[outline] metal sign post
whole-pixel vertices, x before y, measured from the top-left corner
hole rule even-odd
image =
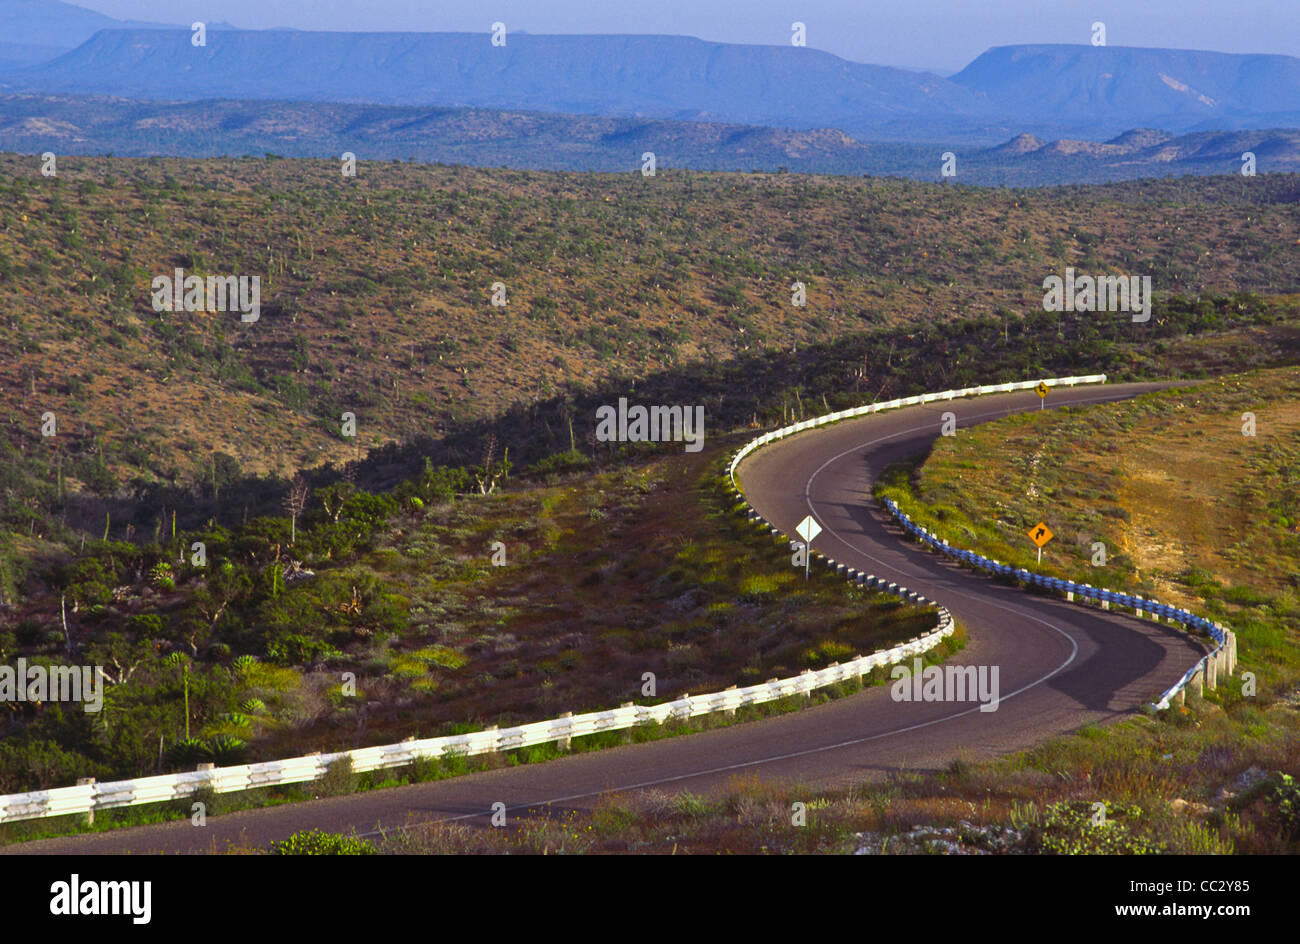
[[[809,572],[811,552],[811,544],[814,537],[821,533],[822,528],[810,514],[804,518],[796,528],[796,532],[805,540],[805,580],[809,579]]]

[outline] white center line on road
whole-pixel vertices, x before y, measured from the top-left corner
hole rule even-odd
[[[967,600],[976,600],[997,610],[1033,621],[1059,634],[1071,644],[1070,656],[1051,672],[1017,692],[1045,683],[1072,663],[1078,655],[1079,648],[1078,641],[1062,627],[1020,607],[945,586],[944,594]],[[804,497],[810,513],[817,514],[811,495],[814,480],[827,468],[847,455],[900,437],[927,430],[932,427],[928,424],[911,428],[861,443],[828,459],[811,474],[805,484]],[[933,576],[922,573],[910,574],[889,564],[854,545],[826,522],[824,531],[851,551],[873,562],[902,574],[904,578],[932,582]],[[1061,406],[1116,401],[1138,395],[1132,395],[1079,398]],[[965,421],[1008,416],[1018,411],[996,410],[965,417]]]
[[[506,808],[506,811],[517,811],[606,795],[615,794],[778,762],[849,747],[949,722],[982,710],[980,705],[951,715],[876,734],[848,740],[824,746],[690,772],[678,775],[561,797],[535,801]],[[417,823],[378,829],[365,833],[358,833],[359,838],[381,835],[394,830],[459,821],[489,815],[494,811],[489,809],[466,814],[429,820]],[[1059,666],[1049,674],[998,699],[999,704],[1036,687],[1061,670]],[[1062,667],[1074,659],[1073,653]]]
[[[811,474],[804,486],[804,499],[811,513],[816,511],[811,499],[811,487],[815,478],[830,465],[849,454],[900,437],[931,429],[930,425],[914,427],[861,443],[830,458]],[[888,562],[879,559],[855,547],[827,525],[826,532],[838,539],[841,543],[875,563],[888,567]],[[1115,402],[1129,397],[1108,397],[1082,398],[1060,406],[1065,406],[1099,402]],[[966,417],[967,421],[985,419],[991,417],[1004,417],[1012,415],[1017,411],[1005,411],[997,410]],[[903,576],[930,579],[926,574],[912,574],[899,570]]]
[[[818,747],[666,777],[576,794],[536,801],[505,808],[512,812],[642,789],[769,764],[858,745],[952,721],[979,711],[981,707],[977,706],[948,716],[872,735]],[[1060,634],[1072,646],[1069,657],[1047,674],[999,699],[999,704],[1045,683],[1072,663],[1078,655],[1078,643],[1069,633],[1054,624],[1018,607],[992,602],[995,608],[1034,621]],[[900,436],[921,431],[930,427],[923,426],[871,440],[843,452],[824,463],[810,476],[805,485],[804,496],[811,512],[816,512],[810,497],[812,482],[826,467],[846,455]],[[491,809],[440,818],[357,834],[362,837],[384,835],[394,830],[461,821],[491,815]],[[878,563],[884,563],[855,547],[828,525],[825,530],[850,549]],[[1113,401],[1116,397],[1078,399],[1071,404]],[[967,420],[1010,414],[997,411],[975,415]],[[984,599],[972,594],[950,591],[954,595],[969,599]]]

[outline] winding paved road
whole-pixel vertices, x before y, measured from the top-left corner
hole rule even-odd
[[[650,790],[726,793],[739,776],[806,786],[811,790],[846,786],[901,769],[939,770],[958,756],[972,761],[1019,750],[1087,724],[1107,722],[1132,713],[1171,685],[1203,654],[1203,648],[1169,625],[1075,605],[992,582],[901,539],[902,532],[870,497],[870,481],[890,462],[925,450],[939,434],[941,413],[952,410],[960,427],[1039,407],[1038,396],[1031,391],[928,404],[855,419],[773,443],[744,460],[737,474],[754,507],[787,534],[810,510],[826,528],[813,546],[836,561],[889,578],[944,604],[968,632],[968,645],[952,662],[1000,667],[1001,702],[996,712],[982,712],[973,704],[893,702],[887,685],[796,713],[695,735],[577,755],[542,764],[509,768],[430,783],[213,817],[200,829],[188,821],[10,846],[1,852],[82,854],[212,851],[232,843],[259,846],[309,827],[365,833],[410,822],[457,820],[484,825],[495,801],[514,811],[548,802],[555,809],[590,808],[602,793]],[[1168,384],[1084,386],[1052,391],[1048,407],[1126,398]]]

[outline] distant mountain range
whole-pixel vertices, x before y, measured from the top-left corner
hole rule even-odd
[[[228,31],[208,36],[206,48],[192,47],[187,30],[104,30],[62,57],[0,76],[0,87],[10,91],[106,94],[146,99],[273,99],[528,110],[589,115],[713,121],[801,128],[834,127],[854,135],[922,115],[982,116],[988,109],[970,92],[934,75],[850,62],[814,49],[713,43],[681,36],[509,36],[506,47],[492,47],[488,34]]]
[[[186,155],[266,153],[324,157],[352,149],[358,156],[565,169],[625,170],[651,149],[665,166],[883,174],[936,178],[942,151],[961,151],[959,181],[977,183],[1084,181],[1156,174],[1230,172],[1253,149],[1261,171],[1295,169],[1296,135],[1279,129],[1300,126],[1300,58],[1124,47],[1029,45],[991,48],[954,76],[856,63],[814,49],[717,43],[681,36],[637,35],[552,36],[510,33],[504,46],[493,46],[488,33],[375,33],[238,30],[225,23],[210,24],[205,47],[193,46],[189,26],[124,22],[56,0],[0,0],[0,148],[85,153]]]
[[[1117,122],[1127,127],[1156,127],[1171,131],[1212,130],[1300,125],[1300,59],[1278,55],[1247,55],[1197,51],[1142,48],[1045,45],[999,47],[988,50],[950,80],[975,94],[999,114],[1016,116],[1025,126],[1063,116],[1112,126]]]
[[[307,102],[221,101],[166,103],[86,96],[0,95],[0,150],[27,153],[201,156],[232,155],[336,158],[347,150],[364,160],[405,160],[538,169],[630,172],[639,170],[643,152],[653,151],[661,169],[789,171],[939,179],[942,153],[949,146],[860,142],[835,129],[798,130],[711,122],[581,116],[519,111]],[[1300,130],[1199,132],[1183,135],[1148,129],[1130,131],[1103,143],[1065,138],[1047,142],[1026,132],[993,147],[952,145],[957,158],[957,182],[1017,186],[1104,181],[1168,175],[1237,173],[1244,151],[1255,153],[1258,172],[1300,172]]]
[[[488,33],[371,33],[282,30],[248,31],[211,24],[204,47],[191,45],[189,27],[138,28],[53,0],[0,0],[0,36],[27,52],[9,54],[10,68],[0,72],[0,93],[97,94],[148,100],[284,100],[536,111],[607,117],[682,120],[807,129],[834,128],[856,139],[995,144],[1023,131],[1045,138],[1108,138],[1134,127],[1150,127],[1172,132],[1300,126],[1300,58],[1125,47],[1042,45],[993,47],[949,79],[929,73],[852,62],[812,48],[728,44],[664,35],[540,35],[510,33],[504,46],[493,46]],[[62,44],[76,47],[37,63],[30,58]]]
[[[0,69],[10,69],[50,60],[86,42],[99,30],[111,29],[155,28],[167,25],[131,20],[119,20],[91,10],[55,0],[0,0]]]

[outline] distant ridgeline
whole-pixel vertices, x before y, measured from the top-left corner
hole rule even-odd
[[[564,169],[633,170],[645,150],[656,153],[661,167],[861,173],[938,178],[941,149],[906,143],[942,139],[957,146],[956,178],[971,183],[1033,183],[1238,170],[1243,151],[1254,150],[1262,172],[1296,167],[1295,135],[1258,131],[1300,126],[1300,61],[1289,57],[1082,45],[1007,46],[990,49],[952,77],[851,62],[810,47],[713,43],[682,36],[630,35],[557,36],[477,33],[369,33],[221,30],[214,25],[197,48],[188,29],[101,29],[77,47],[46,61],[11,60],[0,72],[0,148],[23,151],[187,155],[278,153],[322,157],[350,149],[362,157]],[[866,146],[864,141],[893,142],[900,150]],[[112,101],[67,96],[115,96]]]

